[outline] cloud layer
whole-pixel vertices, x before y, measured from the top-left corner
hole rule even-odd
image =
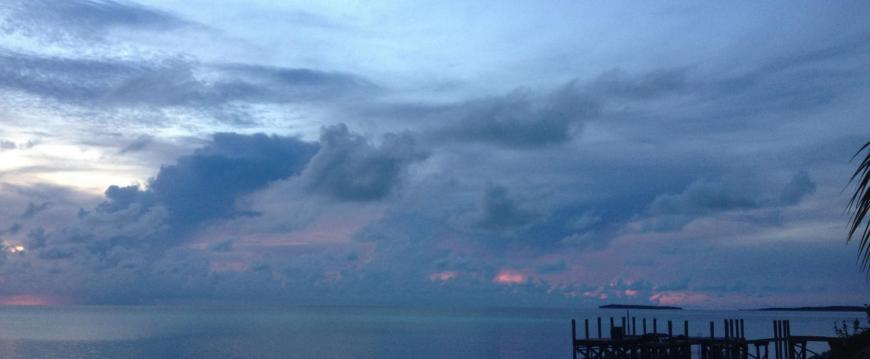
[[[870,35],[862,25],[870,10],[863,5],[739,6],[722,10],[711,4],[675,7],[566,4],[501,4],[468,18],[449,3],[417,4],[413,9],[373,3],[366,16],[333,3],[268,5],[225,4],[220,14],[204,15],[195,3],[161,4],[82,0],[65,2],[15,1],[0,6],[0,145],[0,298],[30,295],[71,303],[268,302],[319,304],[438,304],[536,306],[589,306],[613,301],[711,307],[733,307],[856,303],[868,295],[862,276],[851,266],[854,248],[844,246],[843,189],[850,171],[849,158],[868,132]],[[800,284],[783,284],[781,278],[802,278]]]

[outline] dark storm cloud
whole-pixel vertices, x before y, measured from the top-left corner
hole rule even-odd
[[[481,203],[481,207],[482,213],[478,223],[482,228],[493,230],[501,230],[522,227],[531,222],[535,217],[532,211],[521,208],[519,204],[512,198],[510,198],[507,188],[497,185],[488,185],[484,192]]]
[[[242,103],[288,103],[298,101],[326,101],[357,92],[373,90],[374,85],[353,75],[304,69],[235,65],[207,65],[181,58],[125,60],[101,59],[80,59],[29,54],[0,50],[0,88],[25,93],[71,105],[94,107],[105,110],[127,107],[185,107],[206,112],[229,111],[235,105]],[[214,79],[204,80],[198,74],[214,75]]]
[[[99,207],[102,211],[111,212],[129,208],[133,204],[139,204],[146,208],[153,205],[161,205],[167,210],[169,228],[183,233],[208,220],[230,217],[243,214],[235,211],[233,207],[237,197],[261,188],[274,181],[298,174],[317,150],[317,145],[293,138],[272,136],[262,134],[246,135],[220,133],[213,136],[211,143],[189,155],[180,157],[174,165],[163,166],[144,191],[135,187],[110,187],[106,192],[107,201]]]
[[[166,12],[132,3],[107,0],[75,0],[63,1],[41,0],[13,0],[0,6],[0,28],[7,33],[18,33],[26,36],[54,40],[64,40],[75,38],[94,40],[101,39],[108,31],[118,28],[124,28],[140,30],[163,31],[192,25],[191,23]]]
[[[787,183],[776,186],[765,186],[758,183],[725,180],[713,181],[700,180],[692,183],[682,192],[678,194],[663,194],[651,202],[644,215],[652,216],[652,220],[645,224],[647,229],[668,231],[678,229],[696,218],[732,211],[772,208],[779,208],[798,204],[805,197],[815,192],[816,186],[805,170],[794,174]]]
[[[735,209],[747,209],[757,207],[759,204],[755,198],[755,193],[746,193],[747,188],[741,188],[730,183],[698,181],[693,183],[680,194],[672,195],[663,195],[655,199],[650,206],[650,211],[656,214],[670,214],[703,215],[716,212]]]
[[[792,177],[792,178],[782,189],[775,203],[782,205],[793,205],[797,204],[806,196],[813,194],[816,190],[816,183],[812,181],[812,180],[806,171],[800,171]]]
[[[305,173],[308,188],[340,200],[355,201],[369,201],[382,199],[394,192],[401,183],[409,165],[427,158],[427,153],[417,146],[413,137],[409,133],[397,134],[389,133],[383,136],[379,145],[372,144],[363,136],[350,132],[345,124],[341,124],[324,128],[320,138],[321,149],[311,161]]]
[[[55,206],[31,203],[26,212],[30,232],[21,237],[21,228],[6,233],[25,245],[30,256],[23,256],[4,268],[4,274],[43,279],[42,284],[51,284],[72,294],[87,293],[87,302],[131,303],[146,297],[154,299],[172,292],[194,297],[203,293],[213,284],[206,261],[194,251],[179,248],[193,230],[210,221],[251,214],[236,209],[235,201],[238,197],[263,188],[275,181],[299,174],[318,149],[318,145],[290,137],[220,133],[214,135],[208,143],[191,154],[180,157],[175,164],[163,166],[145,189],[135,186],[111,186],[105,192],[105,199],[91,210],[80,210],[78,217],[66,206],[68,219],[46,226],[39,223],[46,216],[39,211],[43,207],[56,212]],[[215,252],[224,252],[232,248],[232,242],[213,246]],[[11,191],[32,192],[38,189],[11,187]],[[193,279],[203,284],[194,288],[184,284]],[[62,196],[55,194],[53,200],[66,205]],[[67,288],[64,283],[78,283],[79,289]],[[31,292],[36,288],[21,284]],[[139,286],[152,286],[146,290]]]
[[[451,122],[443,129],[436,131],[438,137],[450,141],[461,141],[485,143],[511,148],[534,148],[566,143],[581,132],[584,122],[596,117],[600,112],[599,103],[584,93],[575,82],[571,82],[554,91],[547,93],[539,93],[526,89],[519,89],[503,96],[471,100],[442,110],[445,117]]]
[[[777,189],[778,193],[773,194],[765,193],[763,189],[754,184],[722,181],[698,181],[693,183],[680,194],[672,195],[663,195],[655,199],[651,204],[649,210],[655,214],[680,214],[701,216],[712,213],[738,209],[748,209],[766,206],[784,206],[798,204],[801,199],[815,191],[815,184],[805,171],[800,171],[793,176],[790,181]]]
[[[211,141],[191,154],[179,157],[173,165],[164,165],[144,189],[138,186],[110,186],[105,192],[105,199],[91,210],[81,210],[77,218],[70,224],[26,238],[27,245],[40,261],[70,263],[98,277],[107,270],[147,271],[132,275],[149,277],[156,268],[149,262],[160,260],[189,238],[194,231],[209,223],[258,214],[236,207],[236,200],[240,197],[265,188],[275,181],[297,176],[306,184],[318,179],[315,189],[343,201],[366,201],[380,199],[394,192],[401,183],[409,165],[426,157],[416,146],[410,135],[387,134],[378,145],[371,144],[361,136],[351,132],[343,124],[323,129],[322,144],[306,142],[293,137],[270,136],[262,134],[247,135],[219,133],[212,136]],[[227,253],[233,251],[235,240],[216,243],[208,248],[215,253]],[[37,213],[39,205],[32,204],[30,212]]]

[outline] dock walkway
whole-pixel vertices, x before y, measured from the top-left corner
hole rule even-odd
[[[834,337],[808,336],[792,336],[789,320],[773,320],[774,338],[747,339],[745,333],[743,319],[724,319],[721,335],[717,336],[714,322],[709,322],[709,337],[689,337],[689,321],[683,321],[682,334],[675,334],[673,322],[667,321],[666,331],[659,333],[657,319],[652,319],[650,331],[646,317],[641,319],[639,329],[637,317],[621,317],[621,325],[616,324],[612,316],[609,321],[610,336],[605,337],[602,332],[602,320],[599,316],[594,324],[597,330],[595,337],[590,330],[590,319],[583,320],[583,338],[577,336],[577,322],[572,319],[572,358],[595,359],[797,359],[807,359],[809,355],[819,354],[808,349],[807,344],[811,342],[824,342],[829,344],[843,339]]]

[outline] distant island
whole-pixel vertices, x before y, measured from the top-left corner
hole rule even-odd
[[[630,309],[653,310],[681,310],[684,308],[672,306],[664,306],[642,305],[637,305],[615,304],[609,304],[605,305],[599,306],[599,309]]]
[[[770,308],[748,309],[748,311],[803,311],[826,312],[867,312],[868,308],[861,306],[819,306],[815,307],[776,307]]]

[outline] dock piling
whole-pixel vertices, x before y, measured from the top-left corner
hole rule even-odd
[[[602,328],[601,317],[597,317],[597,332],[599,340],[601,337],[602,339]]]
[[[571,348],[573,359],[577,359],[577,353],[575,345],[576,341],[576,321],[572,318],[571,323],[572,337]]]
[[[611,317],[612,328],[610,338],[602,338],[601,329],[601,317],[595,318],[599,328],[599,338],[593,339],[589,327],[590,319],[584,319],[583,325],[584,333],[581,340],[577,338],[577,323],[575,319],[571,319],[572,351],[572,359],[642,359],[646,358],[667,359],[688,359],[693,358],[712,359],[805,359],[812,353],[807,347],[808,342],[830,343],[838,338],[813,336],[792,336],[789,320],[773,320],[773,338],[747,340],[744,319],[723,319],[723,337],[716,337],[714,320],[709,322],[709,337],[692,337],[689,333],[688,319],[683,321],[682,335],[674,336],[673,320],[667,320],[667,336],[657,334],[657,319],[653,317],[653,328],[655,335],[648,335],[645,318],[641,318],[641,324],[645,335],[637,335],[637,317],[626,316],[620,319],[625,323],[624,327],[616,326],[615,317]]]
[[[584,321],[584,337],[585,339],[589,339],[590,338],[589,331],[589,321],[590,320],[586,319]]]

